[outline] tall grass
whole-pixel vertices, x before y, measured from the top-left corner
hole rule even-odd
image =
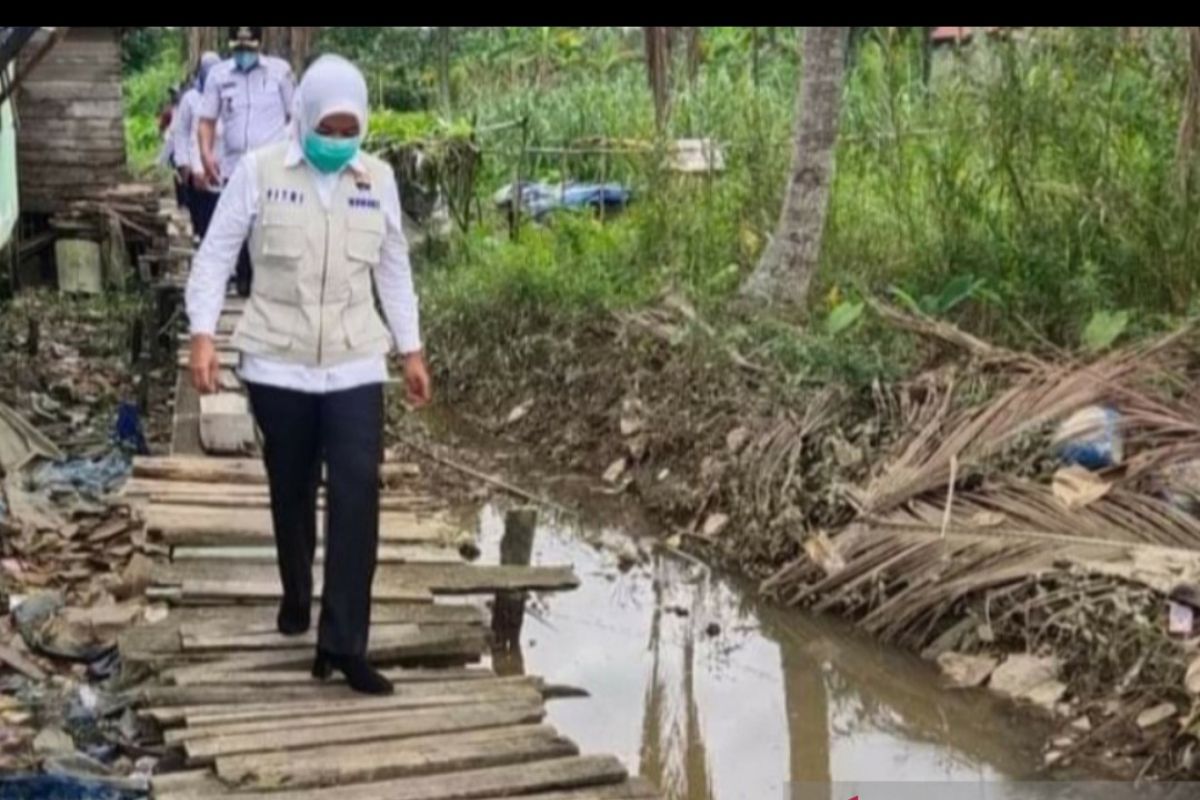
[[[1072,346],[1087,322],[1099,310],[1130,310],[1135,328],[1155,329],[1190,311],[1197,280],[1196,201],[1177,192],[1173,150],[1185,80],[1186,54],[1173,30],[1144,30],[1135,37],[1120,29],[1037,29],[936,54],[932,80],[925,84],[914,42],[885,34],[863,42],[847,81],[830,216],[813,300],[900,288],[904,297],[933,298],[929,307],[983,333],[1018,342],[1032,331]],[[671,284],[711,308],[721,308],[753,265],[773,229],[785,184],[798,65],[790,47],[779,46],[761,57],[756,83],[741,31],[710,33],[709,57],[693,86],[678,78],[667,136],[709,136],[725,144],[728,168],[713,180],[668,176],[651,157],[611,158],[606,173],[633,186],[636,204],[583,251],[557,245],[554,237],[574,235],[575,225],[552,227],[515,243],[508,242],[500,221],[472,233],[470,246],[453,247],[431,288],[462,304],[519,294],[550,309],[621,305],[642,299]],[[528,58],[515,69],[466,58],[467,86],[459,110],[483,122],[529,117],[532,145],[560,145],[589,136],[654,140],[653,108],[635,39],[588,30],[584,47],[602,55],[535,72]],[[534,177],[598,179],[598,157],[531,158]],[[484,196],[512,177],[511,132],[482,144],[493,149],[481,189]],[[524,271],[550,257],[533,283]]]

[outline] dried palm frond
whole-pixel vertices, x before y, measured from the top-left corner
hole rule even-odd
[[[867,487],[850,491],[850,500],[862,514],[875,514],[896,508],[927,492],[945,489],[953,459],[962,467],[977,465],[1026,434],[1033,432],[1086,406],[1119,397],[1130,412],[1124,424],[1130,431],[1138,431],[1148,441],[1152,430],[1158,442],[1196,441],[1200,432],[1170,406],[1137,392],[1134,379],[1155,373],[1160,355],[1183,337],[1185,330],[1146,345],[1129,347],[1089,364],[1061,367],[1042,364],[986,404],[952,413],[948,397],[943,399],[942,410],[917,431],[894,458],[886,462]],[[1146,469],[1141,461],[1135,468]]]

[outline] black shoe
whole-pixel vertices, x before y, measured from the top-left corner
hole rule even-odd
[[[281,604],[277,617],[277,627],[280,633],[287,636],[301,635],[309,630],[311,619],[311,605],[307,604],[300,606],[290,606]]]
[[[334,668],[343,673],[351,689],[360,693],[376,695],[388,695],[394,692],[394,686],[369,664],[366,658],[361,656],[341,656],[330,654],[318,649],[312,670],[313,677],[322,680],[327,679]]]
[[[251,290],[251,278],[249,274],[239,274],[235,279],[237,295],[243,298],[249,297]]]

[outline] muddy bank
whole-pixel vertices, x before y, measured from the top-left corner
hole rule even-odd
[[[1179,342],[1125,351],[1087,365],[1007,352],[940,325],[910,325],[931,341],[929,368],[894,386],[799,387],[730,351],[684,310],[666,308],[585,325],[516,329],[493,349],[449,332],[432,341],[444,401],[500,439],[535,452],[542,462],[594,475],[592,489],[649,509],[667,540],[762,581],[774,600],[849,617],[874,636],[937,661],[959,681],[1000,688],[1052,723],[1043,758],[1058,765],[1102,765],[1110,773],[1179,777],[1194,774],[1193,697],[1185,674],[1196,655],[1194,639],[1166,633],[1166,598],[1176,583],[1200,578],[1200,524],[1146,489],[1155,467],[1198,451],[1183,394],[1150,387],[1164,372],[1185,383],[1194,382]],[[1105,475],[1107,496],[1068,514],[1050,504],[1054,465],[1046,428],[1065,413],[1115,395],[1139,427],[1127,437],[1136,456],[1120,475]]]

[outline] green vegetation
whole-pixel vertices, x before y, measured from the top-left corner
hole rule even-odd
[[[1159,29],[1033,29],[936,52],[928,84],[915,38],[880,30],[860,41],[847,80],[830,213],[812,305],[817,324],[801,329],[781,319],[738,322],[727,312],[775,226],[789,163],[798,63],[795,29],[704,28],[695,79],[689,76],[683,45],[674,52],[671,111],[665,132],[657,133],[640,29],[592,28],[452,29],[443,74],[436,30],[339,28],[324,31],[318,47],[341,52],[362,64],[376,102],[388,107],[372,125],[373,142],[462,138],[472,130],[483,155],[475,187],[481,219],[421,262],[419,280],[433,334],[452,328],[503,333],[515,319],[550,324],[648,304],[668,290],[679,291],[754,359],[774,359],[802,379],[833,373],[859,379],[903,364],[895,337],[881,335],[861,300],[877,294],[1012,345],[1043,339],[1072,348],[1103,349],[1118,338],[1166,328],[1191,312],[1200,254],[1196,196],[1180,189],[1174,154],[1189,60],[1178,31]],[[621,181],[634,191],[631,208],[602,221],[589,214],[557,214],[545,225],[526,223],[515,241],[490,196],[514,176],[522,138],[521,119],[527,120],[523,178]],[[125,82],[130,103],[130,147],[138,164],[151,149],[146,120],[178,72],[178,54],[168,46]],[[664,170],[663,144],[678,137],[708,137],[722,143],[727,168],[714,176],[683,176]],[[538,152],[598,139],[608,142],[605,154]],[[449,91],[449,113],[438,101],[443,84]]]

